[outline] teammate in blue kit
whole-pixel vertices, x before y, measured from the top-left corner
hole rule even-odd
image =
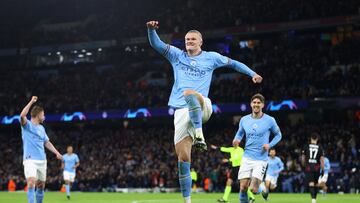
[[[328,179],[328,175],[331,167],[329,159],[326,157],[324,157],[324,173],[320,167],[320,172],[321,176],[319,177],[318,184],[320,188],[321,190],[322,188],[322,192],[324,196],[327,192],[327,188],[326,183]]]
[[[73,153],[73,148],[72,146],[68,146],[67,149],[67,153],[63,155],[63,161],[61,167],[64,171],[63,173],[63,177],[65,182],[66,194],[68,199],[70,199],[70,194],[71,186],[75,179],[76,175],[76,168],[80,166],[80,164],[79,159],[77,154]]]
[[[276,150],[273,148],[271,148],[269,152],[268,163],[268,167],[266,172],[265,183],[265,189],[263,189],[262,194],[262,195],[266,201],[267,200],[270,190],[274,190],[277,186],[277,180],[281,171],[284,169],[284,164],[280,158],[276,156]]]
[[[46,157],[44,146],[56,155],[57,159],[62,159],[62,156],[53,145],[49,140],[44,127],[41,125],[45,119],[44,113],[44,109],[37,105],[32,108],[30,113],[31,115],[31,120],[29,121],[26,117],[31,107],[39,98],[34,95],[31,100],[24,108],[20,114],[20,120],[22,136],[23,146],[23,159],[24,171],[27,183],[28,189],[27,195],[28,199],[28,203],[37,203],[43,203],[47,164]]]
[[[174,82],[168,105],[176,109],[174,116],[175,134],[174,138],[175,148],[178,157],[179,177],[180,186],[185,202],[187,203],[191,202],[190,198],[191,184],[190,170],[191,152],[192,144],[199,150],[206,150],[207,148],[202,130],[202,123],[206,123],[212,113],[212,104],[208,96],[212,75],[214,70],[223,66],[232,68],[251,77],[254,83],[261,83],[262,77],[257,74],[244,64],[221,55],[215,52],[202,51],[201,47],[203,42],[201,33],[196,30],[190,30],[185,36],[185,42],[186,52],[161,41],[155,30],[158,29],[158,21],[150,21],[146,23],[148,30],[148,36],[150,44],[153,48],[167,59],[171,64],[173,68],[174,78]]]
[[[233,146],[238,147],[243,137],[246,136],[245,146],[245,150],[238,174],[238,178],[240,181],[240,203],[248,203],[247,191],[249,187],[254,194],[260,194],[259,186],[263,179],[267,165],[268,155],[268,150],[276,145],[280,141],[282,136],[279,128],[274,118],[262,112],[265,102],[265,98],[260,94],[255,94],[251,99],[250,105],[252,109],[252,113],[241,118],[238,130],[233,141]],[[274,133],[274,137],[270,143],[269,142],[270,133]]]

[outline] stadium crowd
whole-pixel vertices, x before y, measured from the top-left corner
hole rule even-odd
[[[126,128],[120,127],[104,127],[85,124],[78,125],[70,129],[48,126],[48,134],[52,142],[64,153],[68,145],[74,145],[75,153],[79,154],[81,164],[77,174],[75,189],[83,191],[101,191],[105,190],[112,191],[117,187],[148,188],[178,187],[176,166],[177,160],[173,147],[173,130],[171,124],[164,126],[148,125],[144,127],[134,127],[130,125]],[[321,136],[320,142],[332,164],[328,182],[329,192],[350,192],[360,188],[359,178],[360,172],[360,141],[357,135],[360,133],[358,124],[350,123],[326,123],[321,125],[317,123],[301,122],[293,126],[280,124],[283,132],[283,139],[276,148],[277,154],[285,164],[285,169],[280,175],[278,191],[290,191],[301,192],[305,190],[303,172],[300,162],[301,151],[311,132],[319,132]],[[21,190],[24,186],[21,137],[19,130],[13,130],[9,133],[2,133],[0,137],[1,144],[0,159],[0,190],[7,190],[7,184],[10,179],[15,181],[17,189]],[[224,185],[226,178],[225,174],[227,166],[220,162],[226,155],[217,150],[210,150],[204,153],[194,152],[193,166],[198,173],[198,187],[204,187],[204,180],[209,178],[208,192],[220,191]],[[225,125],[205,125],[205,132],[208,143],[223,146],[229,146],[237,129],[237,125],[232,125],[231,119],[217,119],[217,123],[221,122]],[[52,190],[59,190],[62,183],[62,173],[60,169],[60,162],[48,152],[48,166],[47,189]]]
[[[234,0],[228,1],[224,4],[222,0],[217,0],[210,3],[204,0],[189,0],[185,1],[179,0],[169,2],[160,0],[150,2],[126,1],[109,1],[100,4],[95,0],[90,1],[64,2],[54,0],[43,3],[39,6],[24,2],[14,3],[11,7],[3,6],[3,12],[7,17],[7,21],[4,25],[4,30],[10,31],[0,33],[0,45],[11,47],[28,47],[60,43],[70,43],[109,39],[116,39],[144,35],[144,23],[150,18],[159,20],[162,24],[161,32],[168,33],[180,33],[192,28],[196,28],[202,30],[261,23],[286,22],[328,17],[356,15],[360,14],[360,3],[356,0],[340,0],[318,1],[300,0],[290,1],[282,0],[238,1]],[[37,15],[27,12],[33,10]],[[16,16],[24,16],[21,20]],[[65,15],[63,10],[69,11]]]
[[[209,96],[214,103],[224,103],[248,101],[248,96],[261,91],[268,100],[297,99],[311,99],[315,97],[353,96],[360,95],[360,87],[358,83],[360,75],[360,63],[357,50],[360,45],[360,39],[355,37],[347,39],[333,46],[329,41],[321,40],[318,33],[306,35],[294,36],[277,35],[270,40],[261,40],[252,48],[239,48],[236,38],[230,42],[228,55],[243,62],[263,76],[264,82],[260,85],[253,85],[250,80],[241,74],[235,74],[235,77],[225,77],[235,71],[227,69],[216,69]],[[159,55],[155,55],[151,49],[143,53],[125,53],[121,61],[108,65],[83,64],[67,68],[55,68],[47,67],[43,70],[13,70],[5,71],[0,77],[0,85],[3,90],[0,94],[0,115],[12,115],[18,113],[23,105],[22,101],[15,98],[28,98],[32,95],[37,95],[42,98],[43,106],[47,109],[47,113],[59,113],[77,111],[93,111],[124,108],[157,107],[166,105],[173,81],[172,67]],[[163,81],[157,84],[152,81]]]

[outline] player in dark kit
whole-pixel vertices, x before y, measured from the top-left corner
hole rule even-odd
[[[309,144],[305,146],[302,152],[302,164],[305,168],[305,172],[307,181],[309,184],[309,189],[312,199],[312,203],[316,203],[317,189],[318,177],[319,179],[320,173],[320,167],[324,172],[324,153],[322,149],[318,144],[318,134],[316,133],[312,133],[310,139],[310,144]]]

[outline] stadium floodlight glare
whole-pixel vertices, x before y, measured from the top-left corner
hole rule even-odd
[[[83,54],[79,54],[78,56],[79,58],[83,58],[85,56]]]
[[[86,54],[87,56],[91,56],[93,54],[91,52],[87,52]]]

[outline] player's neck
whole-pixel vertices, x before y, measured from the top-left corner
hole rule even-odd
[[[188,56],[192,57],[200,55],[202,51],[203,50],[200,49],[196,50],[187,50],[187,52]]]
[[[31,122],[36,125],[39,125],[41,123],[37,120],[39,119],[33,118],[31,118]]]
[[[261,111],[259,112],[252,112],[251,116],[253,117],[251,118],[257,119],[261,118],[263,116],[263,112]]]

